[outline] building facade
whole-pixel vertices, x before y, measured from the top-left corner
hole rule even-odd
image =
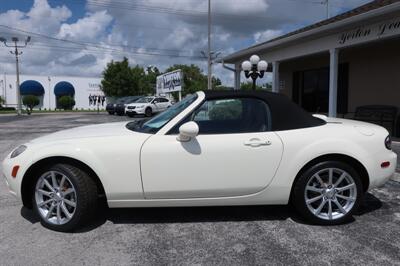
[[[64,76],[49,76],[27,75],[20,75],[20,88],[21,98],[25,95],[34,95],[38,97],[41,103],[34,109],[49,110],[55,110],[58,106],[58,99],[63,96],[70,96],[74,98],[76,105],[75,103],[74,109],[83,110],[94,110],[98,108],[105,109],[106,101],[103,93],[100,88],[101,78]],[[2,74],[4,75],[0,75],[0,95],[5,101],[5,106],[12,107],[17,107],[16,84],[16,75]]]
[[[400,2],[393,0],[376,0],[350,11],[257,45],[248,48],[227,56],[223,60],[223,64],[233,64],[235,73],[235,89],[240,88],[241,63],[253,54],[257,54],[272,65],[268,71],[272,71],[273,83],[273,91],[285,94],[309,112],[325,113],[331,116],[341,116],[346,117],[355,111],[357,107],[368,105],[381,105],[394,106],[400,109]]]

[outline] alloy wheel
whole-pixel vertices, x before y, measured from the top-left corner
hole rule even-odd
[[[48,171],[41,176],[36,183],[35,192],[35,201],[39,213],[46,222],[56,225],[61,225],[69,222],[73,218],[77,205],[77,193],[70,179],[63,173],[56,171]]]
[[[352,176],[344,170],[337,168],[326,168],[319,171],[312,176],[307,183],[304,193],[304,199],[307,207],[312,214],[321,219],[328,220],[336,220],[341,218],[351,211],[357,199],[357,189],[356,184]]]

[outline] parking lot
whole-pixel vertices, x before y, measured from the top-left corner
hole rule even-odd
[[[384,187],[374,190],[367,194],[366,198],[354,221],[345,225],[326,227],[305,224],[288,206],[213,207],[191,208],[101,209],[93,224],[75,233],[59,233],[44,229],[30,211],[23,208],[19,202],[7,192],[5,184],[1,179],[0,184],[0,265],[121,265],[178,265],[198,264],[205,265],[253,265],[257,264],[280,265],[400,265],[400,183],[390,180]],[[0,159],[4,158],[14,147],[38,136],[67,128],[96,123],[131,120],[130,118],[91,113],[72,113],[68,114],[53,114],[16,117],[12,115],[0,115]]]

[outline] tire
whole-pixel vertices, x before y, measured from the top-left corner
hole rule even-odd
[[[74,166],[66,164],[58,164],[49,167],[40,174],[34,182],[32,202],[34,211],[40,219],[42,225],[47,228],[57,231],[66,232],[72,231],[79,228],[88,222],[95,212],[97,207],[97,200],[98,196],[97,187],[95,183],[85,172]],[[55,185],[52,177],[55,177]]]
[[[314,224],[327,225],[332,225],[341,224],[350,221],[354,212],[356,211],[363,197],[363,189],[360,177],[353,167],[345,163],[338,161],[327,161],[318,163],[308,168],[297,180],[294,185],[292,197],[292,203],[298,212],[307,220]],[[330,183],[329,176],[332,176]]]
[[[148,106],[145,110],[145,116],[147,117],[151,117],[152,115],[152,109],[149,107]]]
[[[108,114],[110,115],[114,115],[114,112],[109,111]]]

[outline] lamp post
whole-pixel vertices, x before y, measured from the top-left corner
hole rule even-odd
[[[20,89],[19,84],[19,57],[22,53],[22,51],[18,51],[18,48],[22,48],[26,47],[29,42],[30,42],[31,38],[29,35],[25,40],[24,45],[18,45],[19,39],[18,37],[12,37],[10,41],[14,44],[8,44],[6,38],[2,37],[0,37],[0,42],[3,42],[6,47],[9,47],[14,48],[14,51],[10,51],[11,54],[15,55],[16,59],[16,88],[17,108],[17,114],[20,115],[22,114],[21,105]]]
[[[49,75],[48,78],[48,90],[49,98],[48,96],[49,104],[48,110],[50,111],[51,109],[51,79]]]
[[[260,62],[260,57],[256,55],[252,55],[250,58],[250,61],[247,60],[242,63],[242,68],[245,74],[246,78],[250,78],[251,76],[253,83],[253,90],[257,89],[256,88],[256,82],[257,78],[261,78],[263,77],[266,70],[267,70],[268,64],[266,61],[262,60]]]

